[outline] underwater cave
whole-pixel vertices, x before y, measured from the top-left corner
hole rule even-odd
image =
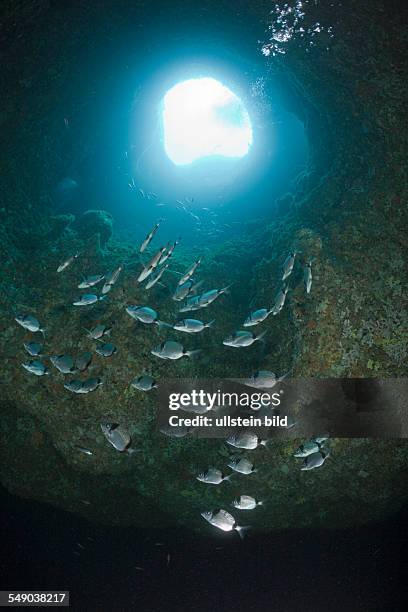
[[[7,61],[3,62],[4,94],[1,112],[1,231],[2,417],[0,424],[0,482],[7,493],[52,512],[105,529],[109,542],[118,533],[161,541],[167,531],[176,551],[181,532],[198,549],[209,551],[214,541],[235,556],[238,544],[206,523],[201,513],[220,507],[237,514],[230,501],[244,491],[265,503],[251,513],[238,512],[240,523],[252,525],[248,547],[267,562],[259,542],[277,540],[285,551],[284,534],[329,538],[393,520],[406,510],[408,454],[406,409],[408,340],[407,277],[406,134],[400,121],[406,109],[402,26],[394,2],[263,2],[124,2],[46,3],[25,1],[15,10],[8,4],[0,9]],[[307,439],[294,429],[250,453],[257,471],[214,487],[198,482],[196,476],[213,465],[224,472],[239,452],[215,436],[165,436],[158,425],[161,382],[247,379],[256,372],[273,372],[287,394],[295,423],[306,409],[314,410],[327,428],[340,400],[347,407],[340,435],[331,434],[320,468],[302,472],[293,453]],[[169,338],[182,344],[180,355],[160,359],[160,348]],[[217,300],[194,313],[194,298],[217,288]],[[188,334],[175,327],[183,316],[203,325]],[[174,298],[183,278],[192,284],[181,303]],[[236,330],[253,335],[248,345],[237,343]],[[79,389],[88,379],[100,381],[90,393]],[[371,407],[379,429],[367,425],[367,406]],[[344,423],[357,409],[358,429]],[[265,309],[257,325],[246,319]],[[149,307],[142,319],[135,315],[137,307]],[[343,592],[348,609],[374,609],[354,606]],[[375,588],[369,580],[362,586],[373,594]],[[98,325],[104,328],[99,337],[91,335]]]

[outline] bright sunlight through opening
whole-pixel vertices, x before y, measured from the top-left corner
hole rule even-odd
[[[203,157],[220,156],[231,158],[241,158],[247,154],[252,143],[252,129],[249,116],[242,102],[236,95],[220,82],[212,78],[199,78],[188,80],[180,83],[171,88],[163,98],[163,113],[164,147],[169,158],[177,165],[187,165]]]

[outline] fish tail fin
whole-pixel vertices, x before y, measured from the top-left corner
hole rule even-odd
[[[203,285],[204,281],[202,280],[200,280],[192,286],[189,292],[189,294],[195,294],[199,288]]]
[[[135,453],[140,452],[140,450],[139,449],[135,449],[130,447],[126,449],[125,452],[130,456]]]
[[[238,524],[235,528],[235,529],[238,533],[242,541],[244,538],[246,533],[251,527],[250,525],[246,526],[238,526]]]
[[[167,269],[168,271],[173,273],[179,276],[182,276],[183,274],[181,272],[168,268]]]
[[[256,335],[256,340],[260,340],[263,341],[263,339],[265,336],[267,332],[267,330],[265,330],[262,332],[257,336]]]
[[[285,379],[293,372],[293,368],[292,368],[289,370],[278,379],[279,382]]]
[[[46,338],[46,330],[42,328],[40,328],[39,331],[41,332],[44,339]]]
[[[213,320],[212,320],[204,326],[208,328],[213,327],[214,323],[215,323],[215,319]]]
[[[224,477],[223,480],[224,481],[228,483],[230,483],[231,479],[231,478],[236,474],[233,473],[229,474],[230,475]]]
[[[187,355],[189,357],[195,357],[200,353],[202,352],[202,349],[197,349],[195,350],[185,351],[185,355]]]
[[[172,330],[173,326],[172,325],[160,320],[156,320],[155,323],[157,325],[161,328],[171,328]]]
[[[230,293],[230,289],[233,285],[235,283],[230,283],[230,284],[220,290],[220,294],[223,293],[228,294]]]

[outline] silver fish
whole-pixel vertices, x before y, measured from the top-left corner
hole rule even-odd
[[[228,293],[231,286],[232,285],[229,285],[221,289],[216,289],[210,290],[202,294],[199,301],[201,307],[206,307],[216,300],[219,297],[225,293]]]
[[[242,510],[250,510],[255,508],[259,505],[261,505],[264,503],[262,501],[258,501],[254,498],[252,496],[246,495],[241,495],[238,499],[233,501],[232,505],[236,508]]]
[[[152,275],[150,279],[147,283],[145,287],[146,289],[147,290],[151,288],[157,283],[159,282],[164,273],[168,267],[167,263],[166,265],[159,269],[159,270],[153,277]]]
[[[25,342],[24,345],[25,350],[32,356],[40,356],[43,348],[43,345],[39,343],[33,342]]]
[[[104,275],[89,275],[91,276],[84,277],[81,283],[78,284],[78,288],[83,289],[92,287],[96,285],[101,282],[104,278]]]
[[[146,279],[155,269],[158,265],[161,258],[167,247],[161,247],[159,250],[143,268],[138,277],[137,280],[139,283]]]
[[[184,319],[177,322],[173,327],[176,331],[182,331],[188,333],[196,333],[200,332],[206,328],[210,327],[214,324],[215,320],[213,320],[208,323],[203,323],[202,321],[194,319]]]
[[[136,378],[132,381],[131,386],[139,390],[146,391],[148,391],[152,389],[157,388],[157,384],[155,380],[152,376],[148,375],[143,375]]]
[[[86,394],[95,390],[101,385],[103,384],[102,380],[98,377],[99,378],[92,378],[88,379],[83,382],[82,383],[79,391],[76,392],[83,394]]]
[[[15,321],[21,325],[25,329],[31,332],[41,332],[44,336],[45,331],[40,325],[39,321],[32,315],[19,315],[15,317]]]
[[[311,289],[312,283],[312,269],[311,271],[312,260],[309,260],[306,264],[304,268],[304,283],[305,289],[307,294],[309,294]]]
[[[189,295],[193,295],[197,292],[195,291],[203,284],[203,280],[196,283],[191,277],[190,279],[181,285],[178,285],[172,298],[173,300],[177,301],[181,301]]]
[[[64,384],[64,388],[74,393],[81,393],[82,385],[82,381],[75,379],[70,381],[69,381]]]
[[[88,351],[86,351],[78,356],[75,361],[75,366],[78,371],[82,372],[86,370],[90,364],[92,360],[92,353]]]
[[[315,469],[322,466],[329,454],[327,450],[320,449],[320,451],[314,453],[309,455],[304,459],[303,464],[301,468],[302,471]]]
[[[199,403],[197,404],[193,404],[180,406],[180,409],[186,412],[197,414],[204,414],[208,412],[213,409],[216,411],[217,407],[212,407],[206,404],[203,404]]]
[[[260,445],[266,446],[266,440],[260,440],[257,435],[251,432],[241,432],[226,439],[226,441],[228,444],[237,448],[250,449],[256,449]]]
[[[253,473],[257,471],[254,467],[253,463],[251,463],[248,459],[244,458],[237,459],[233,458],[227,465],[233,470],[239,473],[245,474],[249,474]]]
[[[104,357],[109,357],[113,355],[113,354],[117,352],[117,350],[116,346],[111,343],[105,343],[100,346],[99,346],[95,349],[96,353]]]
[[[239,330],[235,332],[230,336],[226,338],[223,342],[224,346],[239,347],[247,347],[252,345],[255,341],[260,340],[266,335],[266,330],[257,335],[252,332]]]
[[[108,293],[116,282],[117,282],[119,275],[123,268],[124,267],[120,266],[118,268],[111,272],[107,274],[105,278],[105,282],[102,288],[102,294],[104,294]]]
[[[193,219],[197,222],[199,223],[197,224],[201,224],[201,220],[199,216],[190,211],[190,214]]]
[[[161,265],[170,258],[171,258],[176,247],[179,243],[181,239],[182,238],[178,238],[173,244],[167,247],[167,250],[163,255],[159,262],[159,265]]]
[[[129,433],[126,428],[116,423],[107,422],[105,423],[101,423],[101,428],[103,433],[112,446],[118,451],[123,452],[127,450],[131,442],[131,438]]]
[[[45,365],[41,362],[37,360],[31,360],[25,363],[22,363],[22,367],[28,371],[29,372],[37,376],[41,376],[49,374],[49,371]]]
[[[80,452],[87,455],[92,456],[94,454],[91,450],[84,447],[79,446],[75,446],[76,449]]]
[[[316,453],[320,451],[320,444],[318,443],[314,440],[310,440],[300,445],[294,454],[294,457],[299,458],[304,458],[314,453]]]
[[[272,314],[275,315],[279,313],[282,309],[285,303],[287,293],[290,287],[286,286],[285,285],[278,293],[275,299],[275,302],[272,310]]]
[[[140,253],[144,252],[147,247],[150,243],[158,229],[160,225],[161,221],[160,219],[155,225],[146,237],[144,241],[142,243],[140,247]]]
[[[316,436],[312,439],[317,442],[317,443],[321,445],[322,444],[329,439],[329,434],[322,434],[324,435]]]
[[[84,306],[93,304],[101,300],[105,299],[106,296],[102,296],[98,297],[97,295],[93,294],[84,294],[78,300],[73,303],[74,306]]]
[[[194,428],[181,425],[176,425],[172,426],[168,424],[169,425],[164,425],[160,427],[160,432],[169,437],[180,438],[184,437],[190,434],[194,429]]]
[[[206,520],[213,526],[223,531],[228,532],[236,530],[242,539],[244,536],[244,527],[238,525],[235,520],[233,516],[228,512],[221,508],[217,513],[211,512],[202,512],[201,516]]]
[[[155,269],[159,264],[163,257],[167,249],[167,246],[163,246],[159,248],[159,249],[146,265],[145,268],[151,268]]]
[[[157,323],[158,314],[155,310],[147,306],[139,306],[128,306],[125,311],[133,318],[147,324]]]
[[[192,311],[197,310],[204,307],[200,305],[200,296],[190,296],[192,297],[188,297],[186,301],[179,310],[179,312],[188,312]]]
[[[200,352],[199,350],[193,350],[187,351],[180,343],[173,341],[169,340],[151,350],[151,354],[152,354],[163,359],[176,360],[184,356],[188,356],[190,357]]]
[[[57,356],[51,356],[50,359],[51,362],[61,373],[66,374],[75,372],[74,362],[73,358],[69,355],[65,354],[61,354]]]
[[[94,328],[90,330],[86,330],[88,338],[96,340],[101,338],[105,335],[110,335],[112,328],[102,324],[97,324]]]
[[[181,278],[178,283],[178,285],[182,285],[191,278],[200,264],[202,259],[200,256],[194,263],[185,273]]]
[[[285,261],[283,265],[283,272],[282,281],[284,281],[291,273],[293,269],[295,261],[296,255],[296,251],[292,251],[294,252],[290,252]]]
[[[272,313],[272,309],[263,308],[255,311],[249,314],[247,318],[245,320],[243,324],[244,327],[253,326],[254,326],[262,322]]]
[[[278,378],[276,376],[273,372],[260,370],[256,372],[248,379],[246,381],[242,380],[241,382],[247,386],[262,389],[262,388],[269,389],[274,387],[278,383],[285,379],[288,376],[289,372],[285,373],[285,374]]]
[[[207,471],[199,474],[196,478],[199,481],[204,483],[217,485],[221,483],[230,479],[233,474],[226,476],[220,470],[216,468],[210,467]]]
[[[78,259],[79,253],[76,254],[70,257],[58,266],[57,271],[59,273],[61,272],[70,266],[77,257]]]

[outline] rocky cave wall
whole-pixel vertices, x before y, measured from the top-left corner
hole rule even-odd
[[[1,481],[12,493],[32,497],[107,523],[178,523],[202,530],[200,511],[228,504],[238,493],[239,486],[207,488],[194,480],[194,473],[212,464],[225,467],[230,451],[219,440],[167,439],[156,431],[156,398],[130,389],[129,381],[146,367],[151,347],[161,341],[161,331],[137,327],[124,312],[124,305],[146,300],[133,275],[138,258],[132,247],[110,236],[110,218],[98,216],[99,232],[96,236],[84,220],[54,214],[51,187],[74,158],[92,148],[90,108],[106,90],[92,75],[99,62],[110,62],[125,30],[150,27],[144,3],[102,2],[97,8],[74,3],[68,8],[48,2],[2,3],[3,90],[1,163],[0,250],[2,258],[1,298],[2,358]],[[155,376],[206,376],[245,375],[260,355],[254,352],[218,358],[220,339],[240,323],[250,293],[266,304],[273,299],[283,254],[293,247],[315,259],[313,292],[306,300],[300,276],[295,277],[286,310],[268,326],[269,334],[261,356],[263,368],[281,373],[292,367],[294,377],[405,376],[408,333],[406,246],[406,136],[401,128],[406,104],[406,83],[401,52],[405,41],[393,3],[348,1],[334,8],[326,3],[310,8],[319,20],[330,22],[335,34],[327,50],[292,44],[284,55],[257,63],[254,77],[266,83],[260,102],[267,103],[269,77],[280,83],[282,96],[305,123],[312,153],[307,170],[298,179],[292,191],[276,205],[281,214],[269,221],[248,220],[246,238],[221,243],[202,265],[202,276],[216,286],[236,281],[230,297],[212,307],[218,328],[206,340],[206,352],[199,361],[155,364]],[[292,455],[296,440],[282,439],[254,456],[260,470],[248,480],[247,491],[270,501],[252,522],[256,528],[267,530],[308,525],[334,527],[375,520],[395,511],[406,501],[407,444],[403,441],[332,440],[332,456],[323,469],[301,474]],[[109,361],[94,356],[93,373],[103,373],[104,388],[81,398],[64,391],[62,374],[37,379],[26,374],[20,365],[24,357],[22,342],[30,337],[14,323],[14,313],[32,311],[47,327],[47,351],[52,354],[93,349],[82,330],[98,320],[115,323],[113,338],[120,351]],[[126,261],[127,267],[113,296],[84,313],[70,307],[79,272],[74,266],[58,279],[54,270],[63,257],[79,250],[84,254],[81,263],[88,270],[108,270]],[[217,9],[217,20],[231,28],[214,25],[215,36],[223,32],[228,45],[235,36],[244,36],[243,45],[260,53],[256,38],[267,24],[269,3],[222,3]],[[109,447],[98,426],[103,418],[126,424],[139,452],[129,457]],[[187,10],[185,3],[173,7],[187,27],[191,14],[202,29],[211,22],[211,2]],[[165,290],[157,289],[154,300],[162,320],[174,319],[174,308]],[[61,147],[64,116],[75,116],[75,136],[68,147]],[[174,263],[182,270],[190,263],[189,253],[180,250]],[[77,445],[93,447],[93,457],[79,454]],[[165,23],[166,3],[158,11],[158,22]],[[167,42],[152,38],[152,46]]]

